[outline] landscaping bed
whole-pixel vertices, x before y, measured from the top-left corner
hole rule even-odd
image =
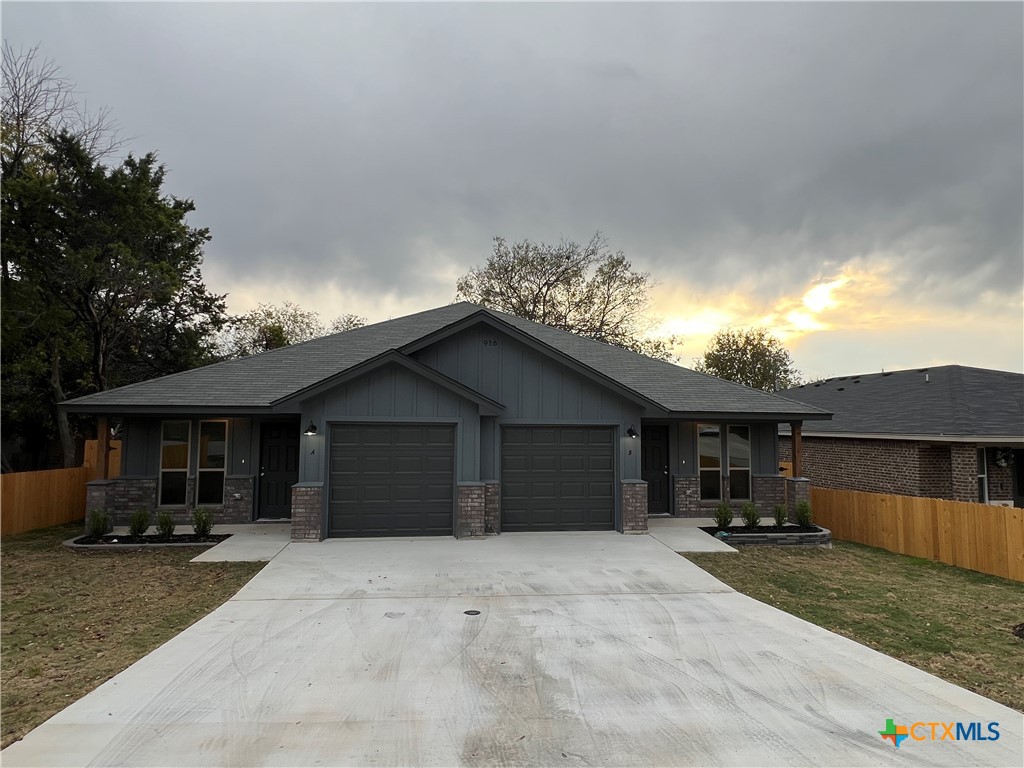
[[[77,552],[62,546],[66,540],[81,535],[82,522],[3,538],[0,542],[3,566],[0,635],[3,651],[0,657],[2,747],[12,742],[174,636],[234,595],[266,563],[189,563],[196,553],[196,548],[97,545]]]
[[[1024,584],[1013,581],[847,542],[834,542],[832,549],[792,547],[747,547],[727,556],[714,553],[687,553],[687,558],[738,591],[1020,711],[1024,711],[1024,639],[1017,634],[1024,619]]]
[[[77,548],[102,549],[132,547],[205,546],[212,546],[229,538],[233,534],[213,534],[202,536],[195,534],[173,534],[169,537],[157,534],[153,534],[137,536],[110,534],[100,537],[89,535],[80,536],[66,541],[65,545],[73,549]]]
[[[766,525],[753,527],[732,526],[724,528],[715,526],[701,527],[701,530],[731,545],[746,546],[808,546],[831,547],[831,534],[829,530],[815,525],[804,526],[794,525]]]

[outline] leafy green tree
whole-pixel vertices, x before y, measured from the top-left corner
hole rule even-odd
[[[221,353],[227,357],[243,357],[314,339],[329,333],[341,332],[366,325],[366,319],[353,314],[345,314],[338,317],[326,328],[317,312],[303,309],[293,302],[286,301],[279,305],[262,303],[248,313],[232,318],[219,339]]]
[[[46,139],[46,148],[3,185],[4,294],[3,335],[16,341],[22,353],[35,349],[48,360],[51,407],[63,399],[183,369],[214,360],[213,335],[225,322],[223,296],[211,294],[202,282],[201,266],[208,230],[189,226],[186,218],[195,209],[192,201],[162,194],[165,170],[151,153],[137,159],[132,156],[110,169],[94,160],[80,138],[64,132]],[[69,429],[58,424],[66,461],[75,453]]]
[[[744,329],[721,329],[710,341],[702,357],[696,359],[694,367],[697,371],[739,383],[749,387],[770,392],[795,386],[800,383],[800,372],[795,369],[791,356],[779,340],[766,327]]]
[[[555,246],[524,240],[510,244],[501,237],[495,238],[493,252],[482,267],[475,267],[457,280],[457,298],[660,359],[674,360],[672,349],[680,340],[675,337],[658,339],[647,336],[657,321],[649,315],[650,292],[655,285],[648,273],[635,271],[622,251],[612,252],[603,237],[598,232],[587,244],[563,240]]]

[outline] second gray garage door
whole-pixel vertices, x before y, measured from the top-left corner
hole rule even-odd
[[[501,527],[503,531],[579,530],[610,530],[614,528],[614,430],[609,427],[507,427],[502,430],[501,487]]]
[[[328,514],[328,536],[406,536],[453,535],[454,427],[442,425],[391,424],[332,425],[330,432],[330,464]]]

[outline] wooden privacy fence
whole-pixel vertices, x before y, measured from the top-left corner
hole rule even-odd
[[[907,555],[928,559],[1024,582],[1024,509],[992,506],[983,504],[830,489],[811,488],[811,498],[815,522],[831,530],[834,539],[853,541]]]
[[[85,518],[86,484],[92,478],[93,468],[83,467],[15,473],[0,475],[0,535],[11,535],[40,528],[63,524]]]
[[[86,512],[86,483],[95,478],[97,462],[97,440],[88,440],[85,446],[85,461],[83,467],[4,474],[0,476],[0,535],[10,535],[84,519]],[[109,478],[118,476],[120,461],[120,441],[113,441],[111,445]]]

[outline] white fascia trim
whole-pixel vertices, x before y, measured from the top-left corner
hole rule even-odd
[[[888,440],[899,440],[929,442],[986,444],[1005,447],[1024,447],[1024,435],[952,435],[876,433],[825,432],[802,430],[802,437],[809,437]],[[789,432],[780,433],[780,437],[791,436]]]

